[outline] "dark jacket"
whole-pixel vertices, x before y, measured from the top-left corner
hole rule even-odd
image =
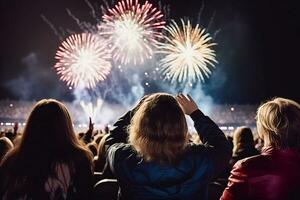
[[[262,150],[262,154],[241,160],[236,163],[233,168],[230,175],[227,188],[224,191],[221,200],[232,200],[239,199],[248,200],[252,199],[267,200],[281,200],[285,199],[289,200],[300,199],[300,157],[294,150],[275,150],[271,148],[266,148]]]
[[[207,199],[207,184],[224,169],[230,158],[231,154],[231,147],[224,134],[212,120],[206,116],[205,117],[199,109],[191,114],[196,129],[204,145],[200,145],[190,144],[187,148],[185,153],[180,162],[176,165],[162,165],[155,162],[145,162],[135,151],[131,145],[124,143],[127,137],[126,126],[129,124],[132,113],[130,111],[116,123],[116,128],[112,131],[107,143],[109,147],[107,151],[107,159],[109,167],[114,175],[118,179],[121,190],[121,199],[137,199],[141,200],[150,199]]]

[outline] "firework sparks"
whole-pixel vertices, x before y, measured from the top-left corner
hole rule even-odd
[[[195,28],[192,27],[190,21],[185,22],[181,20],[182,27],[172,20],[171,24],[166,27],[165,29],[168,36],[165,36],[165,43],[160,43],[159,48],[159,52],[166,56],[159,62],[161,69],[162,73],[166,78],[172,82],[190,82],[192,83],[198,80],[204,81],[205,77],[209,77],[211,73],[209,66],[214,67],[214,64],[217,63],[215,56],[216,56],[215,52],[211,47],[217,44],[211,42],[212,39],[209,34],[205,32],[205,29],[201,29],[197,23]]]
[[[90,116],[92,120],[95,121],[97,116],[97,112],[98,114],[100,110],[101,109],[103,104],[103,100],[99,98],[99,100],[98,98],[95,106],[91,103],[92,102],[86,103],[83,101],[80,102],[81,107],[82,107],[88,119]]]
[[[113,9],[108,9],[108,13],[102,17],[105,23],[105,24],[99,26],[99,33],[109,39],[113,53],[113,58],[123,64],[133,63],[134,64],[141,64],[147,59],[151,58],[156,48],[157,41],[163,37],[161,31],[165,24],[164,17],[160,10],[154,7],[147,1],[142,5],[138,3],[138,0],[121,0]]]
[[[80,87],[94,88],[98,82],[105,80],[108,74],[110,73],[111,65],[110,61],[111,55],[108,49],[108,43],[99,37],[89,33],[83,33],[81,34],[75,34],[68,37],[61,45],[56,53],[57,62],[54,67],[56,70],[58,75],[60,75],[60,79],[66,82],[68,86],[73,87],[82,86]]]

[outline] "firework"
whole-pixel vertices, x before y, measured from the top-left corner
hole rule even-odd
[[[66,82],[68,86],[73,87],[81,86],[82,87],[93,88],[100,81],[105,80],[107,76],[110,72],[111,64],[109,60],[111,57],[110,51],[108,49],[108,43],[104,40],[95,35],[88,33],[84,33],[80,34],[75,34],[68,37],[61,45],[56,53],[57,62],[54,67],[60,77],[60,79]]]
[[[210,35],[206,33],[205,29],[201,29],[197,23],[195,28],[192,27],[190,21],[185,22],[181,19],[181,28],[176,22],[172,20],[171,24],[164,29],[166,30],[165,43],[160,43],[159,48],[159,52],[165,56],[160,62],[161,71],[165,78],[172,82],[188,82],[192,83],[198,80],[204,81],[204,78],[210,76],[211,72],[210,66],[213,67],[216,62],[215,55],[216,57],[215,51],[211,47],[216,45],[216,43],[211,43],[212,39]]]
[[[84,111],[88,119],[90,116],[92,120],[95,121],[97,116],[97,112],[98,114],[100,110],[101,109],[103,104],[103,100],[99,98],[98,98],[95,106],[94,104],[93,106],[92,102],[86,103],[83,101],[80,102],[80,104]]]
[[[165,24],[164,17],[160,10],[154,7],[147,1],[142,5],[138,3],[138,0],[122,0],[113,8],[108,10],[107,14],[103,15],[104,25],[99,25],[99,31],[101,35],[107,37],[110,43],[113,53],[113,59],[120,62],[123,64],[134,63],[132,64],[143,63],[147,59],[151,58],[154,52],[158,40],[163,37],[161,31]]]

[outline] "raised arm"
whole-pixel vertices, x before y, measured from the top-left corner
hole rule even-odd
[[[127,143],[128,132],[127,131],[128,127],[130,124],[132,118],[137,109],[139,108],[142,103],[148,96],[147,95],[142,98],[141,99],[135,107],[127,112],[122,116],[114,123],[113,128],[110,132],[108,137],[107,138],[105,143],[106,147],[107,150],[108,148],[108,147],[115,143]]]
[[[203,144],[205,145],[208,156],[213,159],[215,169],[217,173],[223,170],[226,166],[231,156],[231,148],[230,144],[226,138],[224,134],[214,122],[208,117],[203,114],[199,109],[197,105],[192,98],[188,95],[187,97],[181,94],[176,97],[176,98],[185,113],[193,119],[195,128]]]
[[[148,96],[144,96],[135,107],[127,112],[123,115],[115,122],[113,126],[114,128],[112,129],[107,137],[104,145],[105,145],[105,154],[106,158],[108,155],[107,155],[109,148],[113,145],[117,143],[127,143],[128,133],[128,127],[130,124],[132,118],[137,109],[139,108],[142,103],[147,97]],[[114,177],[114,176],[111,171],[110,167],[108,167],[108,161],[107,161],[104,167],[103,174],[103,176],[108,177]]]

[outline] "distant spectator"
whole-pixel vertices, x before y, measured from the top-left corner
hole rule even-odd
[[[29,115],[20,144],[11,151],[0,164],[0,195],[3,200],[20,199],[88,199],[91,193],[93,181],[91,164],[92,158],[89,151],[78,140],[75,135],[70,115],[66,107],[58,101],[49,99],[50,100],[42,100],[37,103]]]
[[[98,145],[99,144],[101,140],[104,135],[103,133],[100,133],[95,136],[94,137],[94,142]]]
[[[237,161],[251,156],[257,155],[260,153],[259,152],[255,147],[255,145],[252,132],[250,128],[243,126],[241,127],[239,127],[234,131],[233,136],[233,153],[232,157],[230,161],[230,166],[233,167],[233,166]]]
[[[106,139],[109,135],[107,134],[103,136],[100,141],[98,145],[97,154],[97,156],[95,156],[94,161],[94,168],[96,172],[102,172],[106,163],[105,147],[105,143]]]
[[[12,131],[10,128],[10,130],[6,132],[5,136],[11,141],[15,141],[13,140],[17,137],[18,131],[19,125],[18,127],[18,122],[15,122]]]
[[[108,134],[110,130],[108,125],[106,125],[104,129],[104,134]]]
[[[228,141],[229,141],[230,145],[232,148],[233,150],[233,137],[228,135],[226,136]]]
[[[2,137],[1,139],[0,137],[0,163],[7,152],[14,147],[13,143],[6,137]]]
[[[90,142],[92,143],[87,144],[88,149],[92,152],[94,158],[97,154],[97,149],[98,145],[94,142]]]
[[[289,200],[300,200],[300,145],[300,105],[296,102],[288,99],[280,98],[275,98],[275,99],[267,102],[260,106],[257,112],[257,128],[259,137],[263,139],[264,145],[261,155],[255,156],[238,161],[234,166],[228,181],[228,186],[224,191],[221,200],[243,199],[278,200],[288,199]]]

